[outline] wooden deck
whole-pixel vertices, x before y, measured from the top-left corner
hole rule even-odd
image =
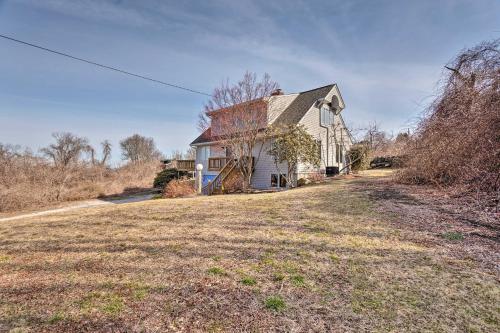
[[[173,161],[165,162],[164,160],[164,168],[167,169],[174,168],[180,171],[195,171],[195,160],[171,160]]]

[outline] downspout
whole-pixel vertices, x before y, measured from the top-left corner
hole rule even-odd
[[[326,150],[325,169],[326,169],[326,167],[329,163],[329,127],[327,126],[323,126],[321,122],[321,114],[322,110],[321,109],[321,105],[319,106],[320,120],[320,127],[324,128],[327,130],[326,137],[326,142],[325,146]],[[321,134],[320,137],[321,139]],[[322,148],[321,146],[320,148]]]
[[[327,132],[326,141],[326,156],[325,171],[326,173],[326,168],[329,164],[329,127],[326,127]]]

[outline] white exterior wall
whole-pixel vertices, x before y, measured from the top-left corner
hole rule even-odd
[[[264,143],[261,152],[260,157],[256,163],[254,172],[252,178],[252,186],[257,189],[266,189],[271,187],[271,174],[287,174],[287,164],[282,162],[279,166],[279,171],[275,164],[273,157],[266,153],[270,148],[270,142],[269,140]],[[200,145],[196,146],[196,164],[202,163],[203,167],[202,175],[217,175],[220,171],[208,171],[208,157],[220,157],[225,156],[223,149],[214,144],[210,145]],[[261,145],[259,145],[253,149],[253,155],[255,158],[258,156]],[[209,152],[206,156],[205,150]]]
[[[268,123],[270,124],[274,122],[291,103],[297,98],[299,94],[288,94],[290,95],[285,95],[271,96],[268,100]]]
[[[310,173],[317,172],[325,172],[326,166],[334,166],[339,167],[339,170],[343,168],[345,164],[345,155],[351,144],[350,140],[344,128],[339,114],[334,117],[334,123],[335,125],[328,128],[320,126],[320,108],[313,106],[306,114],[299,123],[305,126],[308,132],[317,140],[321,140],[321,163],[319,169],[308,164],[299,163],[298,168],[298,178],[305,177]],[[337,138],[338,143],[344,142],[343,153],[343,160],[336,162],[336,148],[334,135],[333,131],[335,127]],[[341,129],[343,130],[341,142]]]
[[[199,145],[195,147],[196,149],[196,156],[195,165],[200,164],[204,165],[203,166],[202,174],[205,175],[217,175],[219,171],[208,171],[208,158],[214,156],[210,154],[213,150],[210,145],[206,144],[208,145]]]
[[[253,173],[251,182],[253,187],[257,189],[266,189],[271,187],[271,174],[287,174],[287,163],[282,163],[278,165],[279,171],[275,164],[273,157],[266,152],[270,149],[271,140],[267,140],[263,144],[260,157],[255,166],[254,173]],[[253,155],[258,157],[259,150],[262,146],[260,145],[254,149]]]
[[[330,156],[332,152],[332,147],[327,145],[328,129],[320,126],[320,109],[314,106],[304,115],[304,116],[299,123],[300,125],[304,125],[308,132],[310,134],[317,140],[321,140],[321,161],[319,169],[311,165],[302,163],[299,163],[298,168],[298,173],[299,177],[303,177],[305,174],[319,171],[324,173],[326,165],[329,165]]]

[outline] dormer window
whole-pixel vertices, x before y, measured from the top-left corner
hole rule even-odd
[[[320,109],[320,122],[321,126],[328,127],[334,124],[334,114],[328,105],[322,105]]]

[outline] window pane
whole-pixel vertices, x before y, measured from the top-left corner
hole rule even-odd
[[[280,177],[280,187],[285,188],[287,184],[286,183],[286,174],[281,174]]]
[[[271,187],[277,187],[278,185],[278,175],[276,174],[271,174]]]
[[[330,124],[330,111],[328,107],[324,106],[320,108],[321,121],[321,125],[324,126],[329,126]]]

